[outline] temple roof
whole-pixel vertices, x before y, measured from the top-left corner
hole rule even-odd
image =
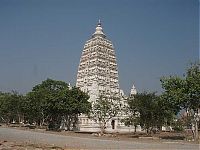
[[[130,95],[134,95],[137,94],[137,91],[134,85],[134,83],[131,89]]]
[[[102,24],[101,26],[101,22],[100,19],[97,25],[96,30],[93,35],[93,37],[98,36],[106,37],[106,36],[103,31]]]

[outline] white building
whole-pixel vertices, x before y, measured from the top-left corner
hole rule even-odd
[[[103,32],[100,21],[96,28],[95,32],[89,40],[85,42],[84,48],[82,53],[78,70],[76,86],[81,88],[80,89],[82,90],[89,93],[90,96],[97,96],[101,94],[108,95],[114,95],[119,94],[120,88],[119,90],[118,75],[118,70],[117,66],[115,53],[114,48],[112,42],[107,39],[106,40],[106,36]],[[90,100],[92,101],[92,97]]]
[[[117,64],[114,47],[111,41],[107,39],[102,27],[100,20],[94,33],[91,37],[85,44],[82,53],[78,70],[76,86],[79,87],[83,91],[88,93],[90,97],[89,102],[95,102],[98,97],[102,95],[109,97],[122,97],[123,93],[119,86],[118,75],[118,69]],[[79,127],[81,131],[99,131],[100,129],[98,124],[91,120],[85,115],[79,116],[79,123],[80,121]],[[132,129],[123,125],[120,120],[123,116],[117,117],[111,119],[107,124],[106,130],[112,132],[127,131],[131,131]],[[122,101],[125,99],[121,99]]]
[[[134,85],[133,85],[131,89],[130,96],[136,95],[137,93],[137,91]]]

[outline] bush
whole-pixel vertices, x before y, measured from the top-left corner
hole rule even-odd
[[[176,135],[172,136],[174,135],[170,136],[162,136],[159,138],[164,139],[178,140],[184,140],[185,138],[185,136],[180,135],[174,136]]]
[[[56,131],[60,132],[61,130],[60,129],[60,125],[59,125],[54,122],[50,122],[48,126],[48,130],[51,131]]]
[[[173,131],[180,132],[184,131],[184,128],[181,126],[175,126],[173,129],[175,130]]]

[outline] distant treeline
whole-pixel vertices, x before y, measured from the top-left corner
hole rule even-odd
[[[46,125],[50,128],[54,129],[58,129],[61,125],[61,121],[65,121],[66,127],[70,131],[70,127],[77,128],[78,115],[81,113],[88,113],[91,107],[90,101],[88,103],[89,96],[85,93],[75,87],[69,88],[68,84],[62,81],[57,81],[50,79],[48,79],[39,84],[33,87],[32,91],[24,95],[19,94],[16,92],[6,93],[0,92],[0,121],[8,124],[13,122],[18,123],[25,123],[34,124],[40,126]]]
[[[119,102],[120,108],[114,105],[112,98],[99,98],[92,104],[90,103],[88,94],[75,87],[69,88],[68,84],[62,81],[59,81],[48,79],[33,87],[32,91],[31,91],[25,95],[18,94],[17,92],[6,93],[0,92],[0,121],[8,124],[13,122],[34,124],[38,126],[46,125],[50,129],[59,129],[63,121],[67,130],[76,129],[78,128],[78,117],[81,113],[86,114],[101,125],[106,123],[106,118],[111,118],[118,115],[123,111],[126,117],[121,120],[123,122],[128,126],[135,126],[139,125],[148,132],[154,128],[159,129],[164,125],[172,125],[175,123],[174,127],[182,128],[192,126],[195,130],[194,134],[196,140],[198,137],[198,131],[200,116],[200,63],[195,63],[190,66],[183,77],[173,76],[167,77],[163,77],[160,79],[163,90],[163,93],[159,95],[152,93],[145,92],[136,94],[124,99],[119,100]],[[176,123],[174,118],[181,109],[186,110],[186,115],[183,115]],[[96,107],[93,110],[92,105]],[[120,104],[120,100],[124,103]]]

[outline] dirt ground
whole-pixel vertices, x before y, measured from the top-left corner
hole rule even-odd
[[[176,141],[180,141],[184,142],[195,143],[199,144],[200,142],[196,142],[193,140],[193,136],[191,131],[179,132],[160,132],[155,134],[147,135],[146,134],[142,132],[132,133],[109,133],[102,135],[97,134],[99,133],[80,132],[66,131],[57,132],[53,131],[46,131],[46,129],[32,129],[25,127],[21,127],[3,126],[1,127],[15,128],[21,130],[26,130],[36,132],[48,133],[55,134],[70,136],[83,137],[88,137],[104,139],[122,140],[141,141],[146,141],[144,142],[150,141],[151,143],[152,139],[154,142],[159,142],[165,140],[172,141],[170,140]]]
[[[63,149],[63,148],[51,145],[34,144],[29,143],[25,143],[15,142],[7,141],[3,140],[5,141],[0,141],[0,150],[71,150],[67,148],[65,149]]]
[[[184,143],[199,143],[192,140],[192,133],[190,132],[177,133],[169,132],[163,132],[155,134],[154,134],[151,136],[147,136],[147,135],[143,133],[139,133],[133,134],[134,133],[124,134],[115,133],[113,134],[109,134],[100,135],[96,133],[90,134],[92,133],[78,133],[66,131],[57,132],[47,131],[44,129],[32,129],[21,127],[13,127],[3,126],[6,128],[15,128],[21,130],[27,130],[35,132],[49,133],[54,134],[64,135],[68,136],[68,135],[72,136],[83,137],[87,137],[101,139],[107,139],[131,141],[150,142],[162,142],[163,140],[170,141],[180,141]],[[72,150],[72,149],[68,147],[62,148],[64,147],[57,147],[53,145],[49,145],[28,143],[22,143],[10,141],[1,141],[0,139],[0,150]]]

